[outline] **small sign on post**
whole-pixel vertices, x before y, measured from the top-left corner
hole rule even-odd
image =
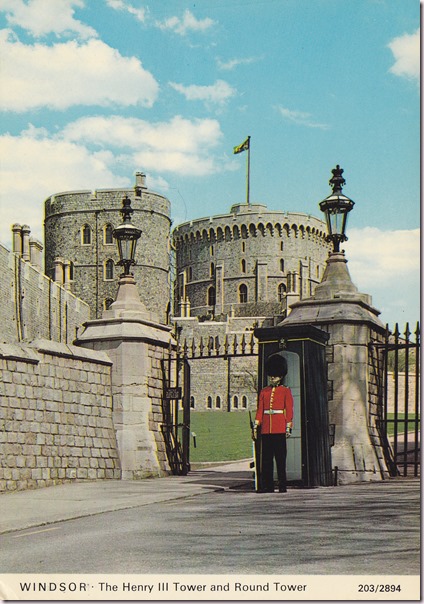
[[[174,400],[178,400],[182,399],[182,391],[181,387],[172,387],[170,388],[166,388],[165,391],[165,399]]]

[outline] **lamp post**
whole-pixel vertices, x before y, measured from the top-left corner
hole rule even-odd
[[[325,214],[328,228],[327,241],[332,242],[333,249],[329,253],[322,281],[315,287],[314,299],[329,299],[344,295],[356,295],[358,291],[351,279],[347,266],[347,261],[344,250],[340,250],[340,244],[348,239],[346,235],[347,218],[355,203],[342,192],[342,188],[346,181],[343,176],[343,170],[338,164],[332,171],[333,175],[329,182],[333,189],[332,194],[319,203],[321,211]]]
[[[104,317],[115,316],[123,316],[123,313],[137,313],[146,318],[151,315],[140,299],[133,273],[130,268],[136,264],[135,257],[137,242],[141,235],[142,231],[131,223],[131,216],[134,211],[131,206],[131,201],[126,194],[122,203],[121,213],[123,218],[123,223],[113,230],[113,237],[117,242],[119,257],[118,265],[123,267],[123,273],[120,275],[117,295],[115,300],[108,309],[103,314]]]
[[[124,271],[121,277],[132,277],[133,275],[130,271],[130,267],[136,264],[135,257],[137,242],[141,235],[142,231],[131,224],[131,216],[134,211],[131,207],[131,201],[126,194],[123,200],[121,212],[123,219],[123,223],[113,230],[113,236],[117,242],[119,257],[120,258],[117,265],[124,267]]]
[[[332,171],[333,176],[328,183],[334,188],[332,194],[320,203],[320,208],[326,217],[328,231],[327,240],[332,242],[333,246],[333,253],[340,253],[340,243],[348,239],[345,233],[347,221],[348,213],[353,209],[354,203],[351,199],[344,195],[342,191],[342,187],[346,182],[342,175],[344,171],[338,164]]]

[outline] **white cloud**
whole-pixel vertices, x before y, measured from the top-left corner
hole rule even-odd
[[[311,114],[294,110],[288,109],[282,106],[277,106],[276,108],[284,119],[286,119],[297,124],[311,128],[316,128],[326,130],[330,127],[326,124],[314,122],[311,118]]]
[[[390,68],[390,72],[398,76],[419,81],[420,75],[420,30],[418,29],[414,34],[406,34],[393,39],[388,45],[393,54],[395,61],[394,65]]]
[[[42,238],[42,224],[43,202],[45,198],[59,191],[127,186],[131,186],[131,175],[138,170],[146,171],[150,186],[166,190],[169,185],[163,177],[164,173],[199,176],[231,168],[212,152],[221,141],[223,136],[218,121],[209,119],[188,120],[178,116],[169,121],[150,124],[142,120],[113,116],[109,118],[102,117],[82,118],[70,124],[58,133],[52,134],[44,128],[38,128],[31,125],[17,137],[7,134],[0,137],[0,153],[2,157],[0,199],[0,242],[10,246],[10,228],[13,223],[28,223],[36,237]],[[120,173],[125,173],[129,177],[123,178]]]
[[[58,35],[76,35],[81,38],[85,39],[98,36],[96,32],[93,28],[82,23],[74,18],[74,7],[84,8],[84,0],[0,0],[0,9],[6,13],[6,20],[10,26],[18,26],[25,30],[33,36],[38,38],[52,33]]]
[[[236,90],[233,88],[226,82],[222,80],[217,80],[213,85],[207,86],[193,85],[185,86],[181,84],[171,82],[170,86],[183,95],[188,101],[203,101],[208,105],[223,105],[232,97],[236,95]]]
[[[216,167],[213,158],[199,155],[189,155],[181,152],[175,151],[164,152],[158,153],[152,150],[141,150],[133,156],[136,163],[150,170],[178,173],[184,176],[202,176],[207,174],[211,174],[216,171]]]
[[[96,116],[79,119],[65,127],[61,135],[65,139],[71,141],[82,141],[87,144],[135,149],[137,150],[146,147],[158,152],[167,151],[176,151],[190,154],[195,153],[201,153],[216,146],[222,140],[222,134],[218,120],[211,119],[187,119],[177,115],[167,122],[160,122],[152,123],[136,118],[125,118],[118,116],[103,117]]]
[[[363,229],[348,229],[348,241],[343,244],[348,262],[348,268],[354,283],[361,292],[371,294],[373,303],[382,313],[381,318],[384,323],[388,322],[392,326],[395,322],[418,321],[420,316],[420,229],[383,231],[375,227],[367,227]]]
[[[61,136],[67,140],[74,142],[80,141],[87,145],[95,145],[106,148],[122,149],[126,155],[128,163],[141,166],[158,174],[163,171],[195,176],[216,172],[218,168],[217,161],[211,154],[211,150],[218,145],[222,138],[222,132],[218,121],[211,119],[196,119],[190,120],[177,116],[166,122],[151,123],[135,118],[123,118],[118,116],[82,118],[68,125],[63,131]]]
[[[147,9],[143,8],[135,8],[130,4],[121,0],[106,0],[107,5],[112,9],[127,12],[135,17],[139,22],[145,22],[147,14]]]
[[[218,58],[217,61],[217,66],[220,70],[229,71],[233,70],[240,65],[248,65],[256,62],[262,59],[258,57],[250,57],[248,58],[235,58],[230,60],[224,61]]]
[[[43,199],[54,193],[66,190],[90,189],[94,188],[128,186],[130,180],[118,177],[114,170],[114,155],[109,151],[90,152],[83,144],[76,144],[68,141],[49,138],[45,130],[31,127],[16,137],[5,135],[0,138],[0,151],[2,158],[0,200],[0,213],[2,217],[0,228],[0,241],[7,243],[10,238],[10,226],[14,223],[28,223],[36,237],[42,238]]]
[[[399,279],[408,275],[420,273],[420,229],[383,231],[375,227],[367,227],[363,229],[348,229],[348,241],[344,244],[349,262],[349,268],[361,282],[361,287],[368,287],[377,284],[388,284],[399,283]]]
[[[92,39],[82,45],[74,41],[47,46],[39,44],[26,45],[12,38],[10,32],[2,31],[0,37],[0,47],[3,59],[2,74],[2,84],[0,96],[0,109],[17,112],[21,112],[42,107],[46,107],[63,110],[75,105],[124,106],[142,105],[151,107],[156,99],[159,86],[153,76],[143,68],[141,62],[135,57],[125,58],[116,50],[99,40]]]
[[[158,27],[163,30],[170,30],[180,35],[184,36],[189,32],[204,32],[215,24],[213,20],[209,18],[199,20],[188,10],[186,10],[182,18],[174,16],[169,18],[162,22],[157,22]]]

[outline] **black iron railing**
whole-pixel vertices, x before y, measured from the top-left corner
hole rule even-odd
[[[397,323],[392,333],[387,328],[384,342],[373,346],[379,347],[383,354],[383,364],[384,372],[381,396],[382,404],[379,415],[378,425],[385,450],[385,456],[391,460],[393,464],[388,464],[392,475],[413,476],[417,477],[420,472],[420,326],[418,322],[414,333],[410,332],[409,323],[402,334]]]

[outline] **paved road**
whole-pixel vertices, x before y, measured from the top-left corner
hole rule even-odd
[[[289,489],[287,494],[257,494],[252,491],[248,472],[226,472],[212,470],[208,472],[194,472],[188,476],[133,483],[111,482],[67,485],[32,492],[1,495],[0,502],[4,511],[0,566],[2,573],[121,573],[330,574],[362,574],[407,575],[420,573],[420,489],[418,480],[400,479],[382,482],[307,490]],[[13,507],[20,514],[13,523]]]

